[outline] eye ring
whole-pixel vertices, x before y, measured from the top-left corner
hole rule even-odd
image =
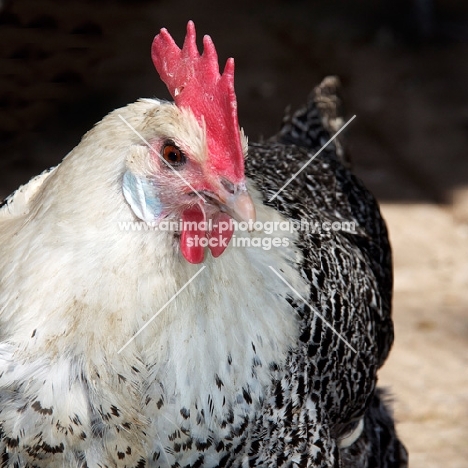
[[[184,153],[175,144],[171,143],[166,143],[162,149],[161,155],[164,161],[173,167],[180,167],[186,163],[186,157]]]

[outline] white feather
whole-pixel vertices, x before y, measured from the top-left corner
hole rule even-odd
[[[155,215],[155,207],[148,204],[147,189],[136,180],[123,179],[129,154],[140,141],[117,116],[121,113],[145,138],[175,132],[185,144],[196,149],[203,158],[205,134],[194,118],[170,105],[146,99],[112,113],[84,137],[82,141],[53,172],[41,175],[14,195],[0,213],[0,321],[1,338],[0,359],[0,419],[7,433],[20,436],[21,450],[39,434],[49,446],[63,444],[66,449],[53,466],[74,466],[72,450],[85,452],[89,466],[114,463],[115,448],[134,447],[124,463],[168,445],[168,434],[188,423],[194,437],[204,437],[207,430],[226,417],[227,407],[235,407],[235,419],[257,409],[271,379],[269,363],[281,363],[299,331],[294,311],[285,299],[291,290],[268,269],[271,264],[304,296],[307,287],[297,270],[300,254],[294,245],[294,235],[288,235],[289,247],[268,250],[230,247],[217,259],[207,256],[205,269],[121,354],[117,352],[201,267],[185,262],[171,233],[148,231],[125,232],[119,229],[119,221],[134,221],[134,211],[144,220]],[[261,203],[259,193],[251,186],[259,221],[282,221],[281,215]],[[254,405],[243,405],[239,398],[244,388],[250,390]],[[196,407],[204,412],[207,424],[203,427],[196,425]],[[42,414],[31,407],[38,400],[43,408],[53,408],[53,414]],[[106,422],[102,415],[113,411],[117,406],[119,415]],[[189,421],[183,420],[179,408],[192,409]],[[93,436],[97,419],[103,427],[102,437]],[[215,383],[215,374],[223,381],[222,392]],[[71,422],[76,414],[80,418],[79,428]],[[164,398],[165,406],[157,407],[158,396]],[[237,233],[260,238],[262,233]],[[132,430],[125,430],[124,422],[131,422]],[[16,410],[24,405],[23,414]],[[253,373],[252,362],[258,362]],[[74,431],[59,428],[71,426]]]

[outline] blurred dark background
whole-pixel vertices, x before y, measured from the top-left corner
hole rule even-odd
[[[211,34],[218,50],[221,66],[230,55],[236,59],[236,86],[241,124],[252,141],[269,136],[277,130],[286,106],[299,106],[312,88],[327,74],[338,75],[342,81],[346,118],[356,114],[358,118],[344,131],[357,173],[382,201],[451,204],[453,192],[468,186],[468,2],[451,0],[319,0],[269,0],[225,2],[180,0],[118,1],[0,0],[0,199],[43,169],[59,162],[93,124],[113,109],[142,97],[170,98],[152,66],[149,52],[152,39],[161,27],[166,27],[181,46],[188,19],[195,20],[200,45],[202,34]]]

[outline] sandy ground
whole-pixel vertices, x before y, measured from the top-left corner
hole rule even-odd
[[[417,25],[400,2],[279,1],[270,0],[218,3],[218,10],[207,0],[192,2],[187,0],[122,2],[94,2],[92,9],[87,2],[43,0],[20,0],[0,27],[0,198],[50,165],[56,164],[79,140],[80,136],[95,122],[112,109],[143,96],[168,97],[149,63],[149,42],[162,25],[168,27],[180,43],[187,19],[194,19],[199,32],[213,35],[222,62],[232,54],[236,60],[236,85],[241,123],[252,140],[275,133],[286,105],[298,106],[313,86],[328,74],[340,75],[347,115],[358,115],[345,133],[357,173],[377,196],[389,226],[395,261],[395,288],[394,311],[396,338],[394,349],[380,375],[381,384],[392,390],[398,431],[409,450],[411,468],[460,468],[468,466],[468,113],[468,39],[467,4],[454,1],[434,2],[438,15],[427,33],[417,36]]]
[[[396,205],[384,204],[382,208],[388,223],[394,250],[395,270],[395,286],[394,313],[396,337],[394,348],[380,375],[380,385],[388,386],[393,394],[396,420],[399,434],[409,450],[412,467],[430,468],[441,467],[462,468],[468,465],[468,348],[466,338],[468,331],[467,311],[468,295],[468,228],[456,222],[451,210],[433,205]]]

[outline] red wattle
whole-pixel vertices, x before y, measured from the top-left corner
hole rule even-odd
[[[181,251],[185,259],[192,264],[198,264],[202,262],[204,258],[204,248],[201,244],[201,240],[206,237],[206,232],[202,229],[200,229],[204,220],[204,215],[201,209],[198,205],[196,205],[185,210],[182,214],[182,230],[180,242]]]
[[[225,213],[219,213],[212,218],[213,227],[209,235],[209,242],[208,246],[212,254],[215,258],[219,257],[224,251],[227,247],[232,237],[234,231],[231,217]]]

